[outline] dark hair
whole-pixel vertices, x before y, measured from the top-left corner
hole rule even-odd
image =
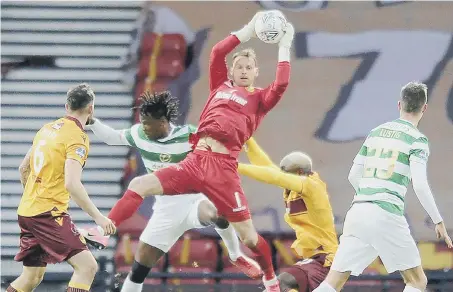
[[[403,111],[409,113],[420,113],[425,103],[427,103],[427,87],[425,84],[417,82],[410,82],[404,86],[401,91],[401,95],[402,107]]]
[[[139,109],[141,116],[148,116],[157,119],[166,118],[169,122],[173,122],[178,116],[178,102],[176,98],[172,96],[169,91],[157,92],[152,93],[148,91],[146,91],[140,95],[141,104],[133,109]]]
[[[70,109],[74,111],[78,110],[83,109],[90,103],[94,100],[95,95],[93,90],[89,85],[85,83],[82,83],[78,85],[69,89],[67,93],[67,103]]]

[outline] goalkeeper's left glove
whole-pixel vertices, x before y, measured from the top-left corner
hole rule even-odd
[[[243,43],[249,41],[252,37],[256,37],[255,28],[255,24],[257,20],[259,15],[264,12],[259,11],[255,14],[251,21],[247,24],[241,29],[237,31],[232,32],[231,34],[236,36],[242,44]]]
[[[289,62],[290,58],[290,49],[293,41],[295,30],[294,32],[294,28],[292,24],[288,22],[286,25],[285,29],[285,33],[281,39],[278,44],[279,48],[278,57],[278,61],[281,62],[285,62],[285,61]]]

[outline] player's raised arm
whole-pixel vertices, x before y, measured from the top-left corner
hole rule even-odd
[[[247,42],[255,34],[254,30],[256,19],[260,12],[258,12],[249,23],[239,30],[231,33],[228,37],[219,42],[212,48],[210,56],[209,69],[209,78],[210,90],[213,91],[224,82],[228,80],[228,70],[226,60],[226,56],[232,51],[241,43]]]
[[[264,166],[269,166],[274,168],[279,169],[272,161],[265,151],[257,144],[256,140],[252,137],[245,143],[245,151],[247,156],[249,160],[253,165]]]
[[[247,164],[239,163],[238,170],[240,174],[250,177],[258,181],[278,186],[282,188],[291,190],[297,192],[302,192],[304,184],[305,177],[292,174],[284,172],[275,168],[267,166],[259,166]]]
[[[290,51],[292,43],[294,36],[294,29],[291,23],[288,23],[286,29],[285,34],[280,41],[278,45],[279,46],[278,53],[278,63],[276,73],[276,77],[274,82],[264,90],[262,100],[261,102],[264,112],[268,112],[276,105],[283,95],[289,83],[290,75]]]
[[[99,119],[93,119],[93,123],[84,127],[87,129],[91,129],[95,135],[105,143],[109,145],[121,145],[130,146],[132,145],[128,140],[126,136],[126,132],[131,130],[116,130],[98,120]]]
[[[27,153],[19,167],[20,176],[20,180],[23,187],[25,187],[27,181],[31,171],[30,164],[30,157],[32,148],[30,148]]]

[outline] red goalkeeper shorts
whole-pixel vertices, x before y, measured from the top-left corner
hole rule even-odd
[[[196,150],[187,156],[185,160],[175,165],[154,172],[160,181],[165,195],[176,195],[185,194],[202,193],[206,195],[216,207],[219,215],[231,222],[240,222],[251,218],[250,212],[245,195],[241,186],[240,178],[237,169],[238,163],[236,159],[226,154],[217,153],[210,151]]]

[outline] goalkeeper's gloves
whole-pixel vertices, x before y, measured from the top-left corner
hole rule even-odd
[[[278,57],[278,61],[281,62],[285,62],[285,61],[289,62],[290,58],[290,49],[293,41],[294,35],[294,28],[292,24],[288,22],[286,25],[285,29],[285,33],[281,39],[278,44],[279,48]]]
[[[242,44],[243,43],[249,41],[252,37],[256,37],[255,28],[255,24],[257,20],[259,15],[264,12],[257,12],[249,23],[247,24],[241,29],[237,31],[232,32],[231,34],[236,36]]]

